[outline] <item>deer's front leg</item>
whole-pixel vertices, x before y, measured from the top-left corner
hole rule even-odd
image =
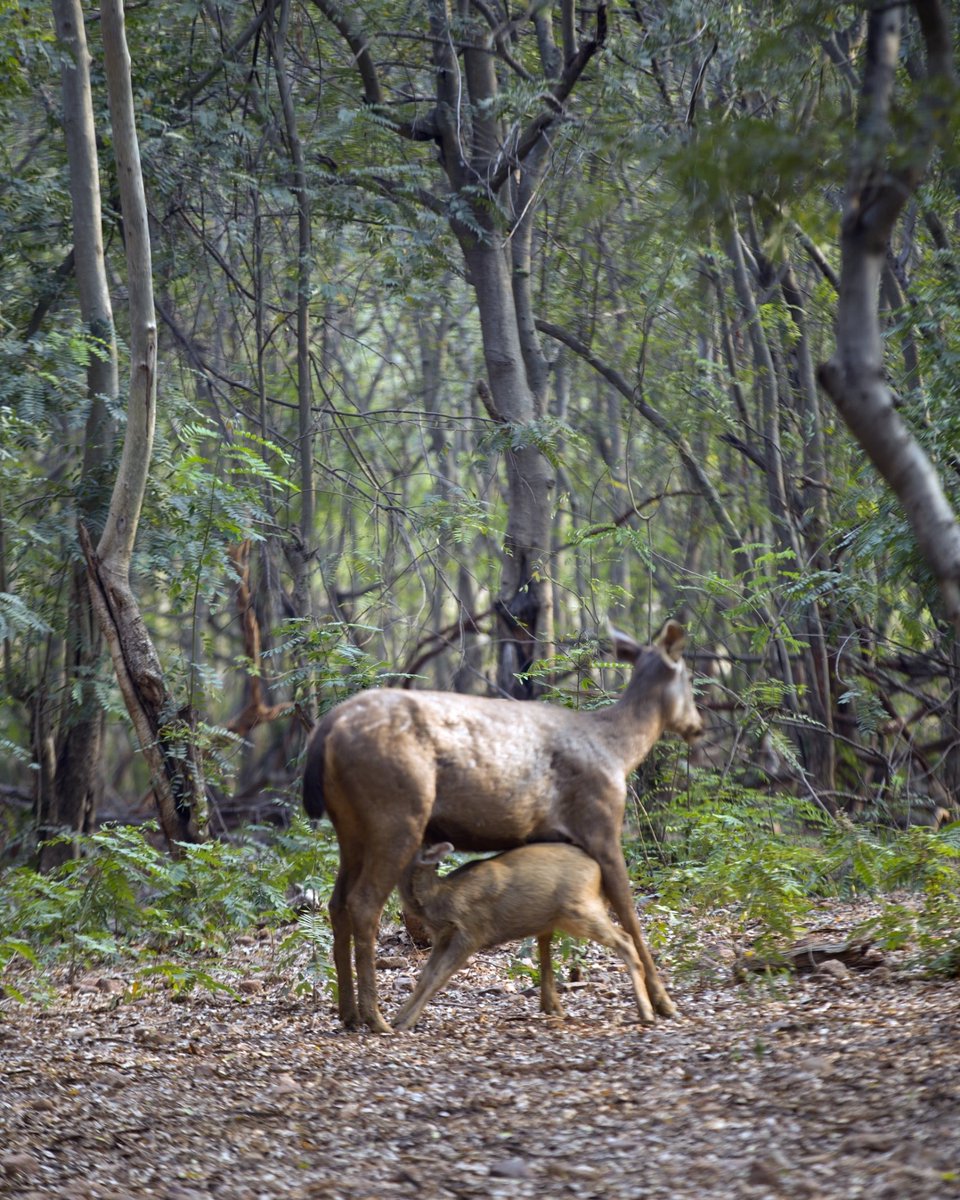
[[[429,959],[411,996],[394,1018],[393,1028],[400,1032],[413,1028],[427,1002],[444,987],[451,977],[468,959],[476,947],[457,930],[450,928],[442,932],[436,939]]]
[[[654,1009],[663,1017],[676,1016],[677,1011],[664,986],[643,935],[635,909],[626,867],[618,840],[615,853],[605,848],[601,851],[589,851],[600,866],[604,893],[623,927],[634,943],[643,968],[643,972],[650,1003],[641,1004],[641,1017],[644,1022],[653,1024],[655,1020]]]

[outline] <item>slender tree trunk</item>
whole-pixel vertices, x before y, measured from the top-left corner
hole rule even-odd
[[[796,356],[804,450],[803,471],[805,482],[802,494],[803,510],[801,533],[807,560],[815,570],[826,571],[832,567],[824,545],[828,521],[826,454],[811,342],[802,293],[792,266],[788,260],[781,284],[782,292],[797,332]],[[832,667],[821,602],[812,599],[805,615],[805,635],[808,645],[810,700],[813,718],[823,725],[826,734],[815,743],[819,761],[814,764],[814,772],[825,790],[836,791],[836,752],[833,697],[835,691]]]
[[[112,308],[104,261],[98,163],[89,71],[90,60],[80,0],[52,0],[58,39],[63,51],[61,71],[64,131],[69,169],[74,239],[74,270],[78,289],[80,313],[90,344],[87,371],[89,405],[77,502],[79,518],[93,527],[101,525],[104,500],[104,469],[114,435],[108,406],[116,401],[119,385]],[[38,834],[41,839],[63,829],[86,833],[91,828],[104,789],[101,764],[104,714],[93,685],[103,643],[92,610],[86,570],[80,558],[72,565],[65,666],[66,684],[63,691],[53,777],[38,804]],[[49,869],[75,852],[67,843],[51,846],[40,846],[40,869]]]
[[[761,399],[764,442],[763,452],[769,509],[773,520],[773,538],[779,549],[791,551],[799,568],[806,567],[806,560],[799,529],[787,491],[781,435],[781,387],[775,347],[763,326],[741,238],[731,213],[730,251],[735,289],[749,334],[755,372]],[[814,602],[809,602],[801,620],[807,639],[806,646],[797,662],[792,664],[788,648],[775,632],[779,673],[789,688],[784,699],[797,720],[793,735],[800,751],[802,764],[816,786],[827,792],[835,790],[835,750],[832,735],[832,720],[822,625]],[[799,686],[805,686],[818,727],[800,722]],[[772,273],[764,262],[763,275],[772,277],[757,280],[762,286],[773,282]],[[754,256],[760,258],[759,239],[753,234]]]
[[[279,8],[275,25],[272,14],[265,26],[270,41],[283,117],[285,138],[292,165],[293,180],[292,191],[297,203],[298,224],[297,289],[297,324],[296,341],[298,408],[298,439],[300,470],[300,520],[299,537],[289,552],[293,574],[294,603],[300,616],[308,619],[312,614],[310,572],[316,541],[315,523],[314,448],[315,437],[310,348],[310,316],[309,311],[312,259],[311,206],[303,149],[298,130],[293,92],[285,60],[291,0],[279,0]]]
[[[193,715],[177,709],[166,688],[161,665],[130,584],[130,566],[148,476],[156,413],[157,326],[154,310],[150,238],[133,105],[130,63],[125,34],[122,0],[104,0],[100,9],[108,96],[124,226],[130,317],[131,372],[126,432],[105,526],[95,551],[85,525],[79,527],[87,561],[93,606],[111,654],[120,687],[141,749],[148,763],[163,830],[172,849],[177,842],[200,839],[205,821],[202,772],[193,737]]]

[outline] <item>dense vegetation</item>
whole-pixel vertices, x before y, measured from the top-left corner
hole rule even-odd
[[[951,598],[912,521],[847,431],[816,375],[834,352],[843,207],[859,137],[871,136],[905,178],[925,129],[929,3],[905,14],[888,125],[866,130],[861,84],[870,61],[866,7],[796,0],[774,6],[689,2],[531,5],[267,0],[131,5],[127,20],[158,329],[156,430],[132,567],[132,586],[164,677],[158,741],[190,778],[190,795],[174,790],[184,823],[172,856],[132,829],[151,814],[154,783],[91,607],[77,525],[102,536],[127,426],[131,213],[123,211],[97,16],[87,16],[111,329],[82,311],[65,123],[63,5],[21,0],[0,10],[0,671],[0,824],[5,847],[0,967],[12,958],[142,953],[172,973],[171,946],[198,947],[252,923],[293,921],[287,886],[326,889],[332,852],[297,819],[297,775],[306,732],[319,712],[359,688],[376,684],[497,692],[532,703],[603,704],[617,684],[603,640],[606,618],[645,638],[669,615],[685,621],[709,736],[692,753],[661,747],[641,774],[630,845],[639,878],[660,888],[661,938],[682,940],[669,912],[699,904],[741,933],[787,936],[811,897],[864,888],[918,888],[919,904],[889,908],[888,935],[914,938],[931,966],[956,971],[960,657]],[[957,108],[950,83],[939,92],[937,149],[911,190],[885,254],[879,299],[885,374],[900,416],[957,507]],[[322,919],[307,912],[294,934],[323,949]]]

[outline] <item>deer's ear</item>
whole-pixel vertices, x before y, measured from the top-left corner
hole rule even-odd
[[[664,651],[669,657],[675,661],[679,660],[682,654],[686,638],[684,627],[678,622],[671,619],[665,623],[657,637],[655,645]]]
[[[454,846],[448,842],[444,842],[421,848],[417,855],[417,862],[424,865],[438,864],[451,853],[454,851]]]
[[[607,632],[611,642],[614,657],[621,661],[635,663],[641,652],[641,647],[633,638],[614,627],[608,619],[607,624]]]

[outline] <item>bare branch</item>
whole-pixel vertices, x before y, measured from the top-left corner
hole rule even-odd
[[[398,135],[412,141],[429,141],[437,138],[437,128],[434,114],[408,122],[398,120],[386,104],[376,64],[370,51],[369,39],[357,24],[349,7],[340,5],[331,0],[314,0],[314,4],[346,41],[352,53],[362,83],[365,101],[372,108],[389,124]]]
[[[506,36],[510,29],[510,25],[505,25],[497,19],[497,15],[485,0],[471,0],[473,6],[484,17],[491,29],[499,57],[518,75],[528,82],[534,82],[534,77],[512,54],[509,49]]]
[[[590,365],[633,405],[636,410],[674,446],[683,464],[709,506],[722,530],[725,539],[732,550],[740,550],[744,545],[733,521],[686,439],[659,411],[645,400],[640,389],[632,386],[618,371],[602,361],[571,332],[539,319],[536,324],[539,331],[563,343]]]

